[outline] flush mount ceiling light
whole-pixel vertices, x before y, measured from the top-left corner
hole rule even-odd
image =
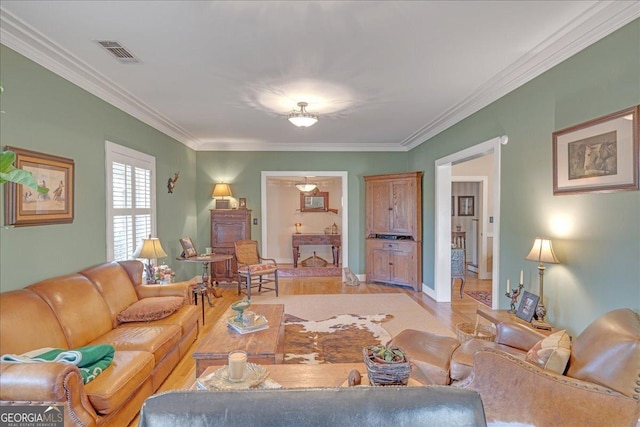
[[[301,192],[310,192],[317,188],[317,184],[313,183],[309,183],[307,177],[305,177],[305,181],[302,183],[296,183],[294,184],[297,189]]]
[[[308,102],[299,102],[296,104],[300,107],[300,111],[293,111],[289,113],[288,118],[289,121],[296,126],[301,127],[309,127],[313,125],[317,122],[319,118],[318,114],[314,113],[310,113],[306,111],[306,107],[308,106]]]

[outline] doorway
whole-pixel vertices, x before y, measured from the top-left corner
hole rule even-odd
[[[493,217],[493,258],[491,262],[492,296],[492,309],[498,309],[499,291],[499,261],[500,225],[500,171],[501,147],[509,141],[505,135],[484,142],[437,160],[435,164],[436,186],[436,229],[435,236],[434,289],[430,296],[438,302],[451,302],[451,271],[452,193],[452,181],[454,183],[453,166],[491,154],[493,158],[491,165],[493,181],[492,197],[493,201],[493,207],[490,211],[484,202],[483,227],[487,224],[489,217]],[[426,287],[422,288],[429,294],[430,289]],[[485,229],[484,238],[488,237]]]

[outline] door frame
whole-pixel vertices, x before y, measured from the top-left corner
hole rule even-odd
[[[451,198],[452,168],[453,164],[457,164],[493,153],[493,212],[487,214],[494,217],[494,233],[492,280],[492,309],[497,309],[499,298],[500,232],[500,218],[501,146],[507,144],[509,138],[505,135],[491,139],[468,148],[436,160],[435,165],[436,194],[435,201],[435,232],[434,251],[435,255],[434,266],[434,290],[424,285],[423,290],[438,302],[451,302],[451,267],[450,263],[451,241]]]
[[[268,235],[267,196],[267,179],[271,177],[287,177],[291,176],[296,177],[312,176],[321,177],[341,177],[341,187],[342,195],[340,208],[342,212],[341,249],[340,247],[342,267],[348,267],[348,224],[348,171],[261,171],[261,223],[263,224],[261,232],[261,253],[268,258],[267,247]]]

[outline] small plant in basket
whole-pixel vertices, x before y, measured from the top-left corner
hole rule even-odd
[[[369,380],[372,385],[407,385],[411,371],[411,366],[404,351],[400,347],[380,345],[374,345],[363,348],[363,354]]]

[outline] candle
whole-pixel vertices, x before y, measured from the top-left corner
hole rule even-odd
[[[244,351],[231,351],[228,356],[228,379],[233,382],[239,382],[243,379],[245,371],[247,359],[247,353]]]
[[[506,284],[507,293],[510,293],[510,283],[509,279],[507,279]]]
[[[521,270],[520,275],[520,279],[519,284],[522,285],[523,285],[523,270]]]

